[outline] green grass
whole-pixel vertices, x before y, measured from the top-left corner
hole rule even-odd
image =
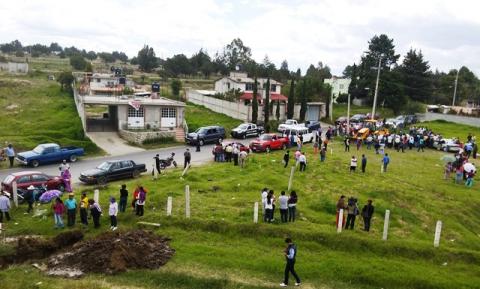
[[[24,76],[11,76],[4,74],[0,74],[0,106],[3,112],[0,116],[0,122],[2,126],[0,137],[0,143],[3,147],[6,142],[12,143],[17,152],[33,149],[39,143],[55,142],[61,145],[74,145],[84,147],[88,154],[99,154],[101,150],[84,135],[80,120],[76,110],[73,98],[68,94],[60,91],[59,83],[52,81],[46,81],[46,74],[40,73],[35,73]]]
[[[230,131],[237,126],[242,123],[242,121],[232,118],[226,115],[214,112],[202,106],[193,104],[194,103],[188,103],[185,109],[185,115],[186,121],[188,125],[189,131],[192,132],[199,128],[199,127],[213,125],[218,125],[224,127],[226,131],[226,137],[230,136]]]
[[[480,215],[479,183],[470,189],[442,179],[443,164],[440,158],[445,153],[429,150],[424,152],[408,151],[404,153],[388,150],[392,160],[387,174],[380,173],[380,156],[365,149],[344,154],[340,139],[332,143],[333,155],[329,152],[326,163],[319,163],[309,144],[305,149],[310,163],[305,173],[295,172],[293,187],[299,194],[299,221],[287,224],[253,224],[253,203],[260,200],[260,190],[265,186],[275,190],[277,197],[287,186],[290,168],[284,169],[281,163],[283,152],[250,155],[246,170],[224,163],[212,163],[202,167],[194,166],[184,179],[180,179],[181,169],[169,170],[155,182],[147,175],[138,179],[125,181],[130,191],[139,183],[148,188],[146,215],[139,219],[129,211],[119,216],[119,229],[135,228],[138,220],[162,223],[158,233],[172,237],[171,245],[176,249],[176,256],[165,266],[158,270],[136,270],[115,276],[92,275],[80,280],[67,280],[43,276],[27,265],[17,265],[0,272],[0,279],[7,288],[259,288],[276,288],[281,280],[284,261],[282,254],[284,236],[292,236],[299,247],[297,267],[305,288],[477,288],[480,281],[480,225],[477,221]],[[361,206],[371,197],[376,207],[370,234],[360,231],[362,221],[357,221],[357,229],[337,234],[334,226],[336,201],[341,194],[358,197]],[[8,235],[30,234],[55,235],[51,213],[44,219],[25,216],[23,207],[12,212],[18,225],[8,224]],[[368,159],[367,174],[348,174],[349,157],[366,153]],[[120,182],[116,182],[101,190],[101,204],[106,211],[109,195],[118,196]],[[184,186],[190,185],[192,218],[188,220],[184,218]],[[385,209],[391,210],[391,224],[388,241],[381,241]],[[444,223],[440,248],[433,248],[434,227],[438,219]],[[102,230],[87,230],[88,239],[108,228],[108,221],[105,215],[102,219]],[[167,196],[173,196],[173,217],[165,217]],[[44,284],[35,287],[38,280]],[[86,188],[76,187],[77,192]]]
[[[463,141],[467,139],[468,132],[474,135],[480,136],[480,127],[477,127],[450,122],[442,120],[435,120],[437,121],[423,122],[416,126],[422,126],[426,127],[436,133],[441,133],[444,137],[449,138],[455,137]]]
[[[335,120],[339,117],[343,116],[347,117],[347,104],[334,104],[333,107],[333,119]],[[350,110],[350,116],[353,116],[355,114],[364,114],[371,113],[372,111],[372,107],[370,106],[359,106],[351,105]],[[377,113],[379,114],[381,118],[386,118],[393,117],[394,115],[393,111],[391,109],[387,108],[377,107],[376,111],[376,115]]]

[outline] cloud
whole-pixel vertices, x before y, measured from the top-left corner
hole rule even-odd
[[[278,67],[285,58],[293,71],[299,66],[304,72],[311,63],[316,64],[319,60],[330,66],[335,74],[341,74],[345,66],[357,61],[368,46],[368,40],[375,35],[383,33],[394,39],[397,52],[403,55],[411,48],[421,49],[433,69],[447,70],[465,65],[480,74],[480,60],[476,56],[480,50],[480,19],[476,14],[480,5],[475,1],[464,1],[406,0],[402,1],[354,0],[321,1],[277,0],[252,1],[248,0],[229,1],[213,0],[196,1],[192,0],[160,1],[147,0],[131,1],[116,1],[112,0],[71,2],[55,0],[37,1],[0,1],[0,43],[18,39],[25,44],[57,42],[64,46],[72,46],[99,51],[124,51],[131,57],[145,44],[153,46],[158,56],[165,58],[181,53],[190,55],[202,48],[213,54],[234,38],[239,37],[251,48],[255,59],[261,62],[266,54]]]

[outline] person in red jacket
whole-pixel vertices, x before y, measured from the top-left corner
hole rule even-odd
[[[65,214],[65,207],[62,200],[58,197],[55,200],[54,204],[52,206],[53,212],[54,212],[55,228],[64,228],[63,217],[64,212]]]

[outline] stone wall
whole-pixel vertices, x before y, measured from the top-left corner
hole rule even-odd
[[[145,140],[155,139],[160,138],[166,138],[168,137],[175,138],[175,132],[174,130],[168,131],[133,131],[121,129],[120,128],[118,132],[120,136],[120,137],[129,142],[131,142],[137,144],[142,145]]]

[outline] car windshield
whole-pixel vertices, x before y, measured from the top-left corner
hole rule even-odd
[[[288,120],[284,123],[288,125],[292,125],[296,122],[293,120]]]
[[[396,120],[403,120],[404,118],[404,116],[400,116],[396,117]]]
[[[200,128],[196,130],[195,133],[200,134],[205,134],[207,131],[208,130],[204,128]]]
[[[34,152],[37,154],[42,154],[44,150],[44,146],[40,145],[39,145],[33,149],[33,153]]]
[[[271,140],[272,138],[272,136],[270,135],[262,135],[260,138],[260,140],[265,141]]]
[[[14,176],[13,175],[9,175],[4,179],[3,183],[8,184],[9,184],[14,180]]]
[[[108,171],[112,165],[113,164],[108,162],[104,162],[98,166],[97,169],[104,170],[104,171]]]
[[[237,128],[242,129],[247,129],[248,128],[248,124],[242,124]]]

